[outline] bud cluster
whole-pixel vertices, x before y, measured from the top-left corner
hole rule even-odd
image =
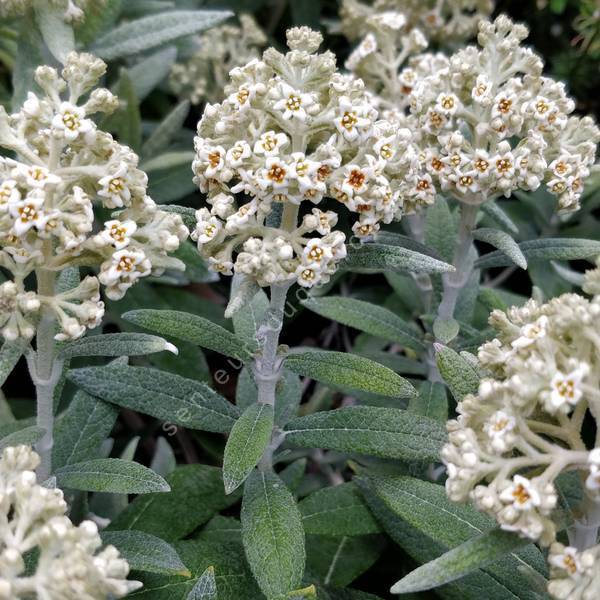
[[[449,444],[443,449],[442,456],[448,468],[447,493],[453,501],[473,500],[477,508],[495,517],[502,528],[547,545],[554,540],[556,527],[551,515],[558,502],[554,482],[561,473],[572,470],[581,471],[586,495],[594,502],[600,502],[600,447],[588,451],[581,434],[584,419],[588,412],[598,424],[600,416],[600,295],[588,299],[576,294],[565,294],[542,305],[530,299],[523,307],[491,313],[490,322],[497,332],[497,338],[479,348],[478,358],[485,375],[476,394],[467,396],[457,405],[458,418],[448,422]],[[587,277],[597,278],[597,272],[593,271]]]
[[[111,135],[98,129],[89,115],[115,110],[119,101],[106,89],[92,89],[106,70],[105,64],[91,55],[70,53],[61,75],[52,67],[39,67],[34,75],[44,94],[41,98],[30,92],[20,111],[10,116],[0,110],[0,147],[13,151],[16,158],[0,158],[0,266],[10,273],[11,280],[0,285],[0,321],[5,339],[33,337],[38,312],[42,306],[54,313],[60,328],[57,340],[81,337],[87,327],[96,327],[104,313],[99,293],[100,284],[105,285],[108,298],[119,299],[139,278],[171,268],[182,268],[182,263],[166,254],[177,249],[188,232],[179,216],[161,211],[147,195],[147,175],[138,168],[138,156],[129,148],[115,141]],[[70,266],[100,267],[99,277],[87,276],[76,289],[61,293],[40,289],[41,272],[59,272]],[[94,220],[94,205],[117,210],[97,231]],[[38,278],[38,293],[26,289],[26,279],[34,271]],[[84,94],[88,99],[78,102]]]
[[[201,252],[214,270],[229,274],[234,271],[245,274],[264,286],[289,280],[308,287],[327,280],[346,253],[344,233],[333,230],[338,220],[338,211],[312,208],[330,197],[359,216],[352,229],[357,238],[366,238],[378,230],[381,222],[388,223],[402,211],[401,187],[417,156],[406,151],[412,135],[409,131],[380,120],[362,81],[337,72],[335,58],[330,52],[315,54],[323,38],[306,27],[288,30],[289,52],[284,55],[271,48],[264,53],[263,57],[231,72],[231,82],[226,88],[227,98],[220,104],[206,106],[195,141],[196,156],[193,166],[195,181],[207,196],[208,207],[197,211],[198,225],[193,235]]]
[[[36,483],[35,470],[39,463],[39,456],[27,446],[5,448],[0,457],[0,600],[11,600],[18,598],[45,598],[49,600],[79,600],[83,598],[102,600],[108,597],[123,597],[142,586],[140,582],[126,580],[130,568],[113,545],[102,548],[102,542],[96,525],[90,521],[84,521],[76,527],[66,515],[67,507],[61,490],[44,487]],[[37,553],[36,571],[31,573],[26,562],[33,552]]]
[[[500,16],[493,22],[480,22],[478,39],[480,48],[469,46],[452,55],[445,66],[417,82],[410,96],[412,126],[421,133],[420,145],[425,169],[418,186],[433,193],[439,191],[450,193],[460,201],[478,205],[489,199],[503,195],[507,197],[516,190],[534,191],[544,183],[549,192],[557,197],[559,211],[577,211],[583,190],[583,182],[595,160],[596,145],[600,138],[600,132],[590,117],[581,118],[570,116],[575,106],[574,101],[567,95],[564,84],[542,75],[543,62],[535,53],[520,44],[529,34],[525,26],[513,23],[507,16]]]
[[[494,7],[492,0],[376,0],[369,2],[362,0],[343,0],[341,12],[342,28],[345,34],[351,39],[361,38],[366,34],[370,17],[380,15],[383,21],[388,17],[392,18],[395,13],[401,13],[409,29],[417,28],[423,31],[428,39],[438,41],[444,44],[461,42],[470,37],[476,32],[478,22],[490,15]]]

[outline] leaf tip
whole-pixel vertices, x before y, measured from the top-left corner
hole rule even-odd
[[[178,355],[179,353],[178,348],[173,344],[165,341],[164,348],[165,351],[168,351],[174,354],[174,355]]]

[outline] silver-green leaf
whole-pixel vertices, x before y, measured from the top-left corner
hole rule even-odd
[[[349,247],[347,258],[341,263],[341,267],[348,270],[357,270],[363,272],[383,272],[387,270],[432,273],[441,273],[454,271],[454,266],[425,254],[406,248],[375,243],[368,243],[357,247]]]
[[[368,359],[354,354],[321,350],[304,352],[288,355],[285,364],[286,368],[294,372],[311,378],[326,384],[330,384],[347,387],[392,397],[410,397],[417,394],[412,384],[386,367]]]
[[[495,529],[468,540],[437,558],[419,567],[398,581],[390,590],[392,594],[403,594],[431,589],[453,581],[487,565],[513,551],[530,543],[511,532]]]
[[[92,395],[122,407],[144,413],[169,423],[189,428],[222,433],[228,433],[240,414],[240,410],[202,382],[186,378],[167,372],[145,367],[136,367],[120,364],[112,364],[102,367],[91,367],[69,370],[67,377],[77,385]]]
[[[108,458],[104,459],[95,459],[63,466],[54,472],[58,486],[61,487],[86,491],[126,494],[145,494],[155,492],[168,492],[170,488],[166,481],[160,476],[141,464],[119,459]]]
[[[223,477],[226,494],[230,494],[242,484],[261,458],[270,441],[274,422],[274,413],[272,405],[262,404],[253,404],[247,408],[234,425],[228,438],[224,453],[223,464]]]
[[[230,17],[233,14],[228,11],[181,11],[177,10],[146,16],[132,21],[126,22],[112,29],[95,42],[92,48],[93,53],[106,60],[112,60],[137,53],[160,46],[184,36],[194,34],[207,29]]]
[[[261,589],[268,599],[280,598],[299,588],[302,581],[306,557],[304,533],[301,514],[292,495],[276,473],[255,470],[246,480],[241,513],[243,544],[250,567]]]
[[[423,351],[425,346],[421,336],[419,330],[399,317],[390,310],[378,305],[353,298],[337,296],[315,297],[309,298],[303,302],[304,306],[317,314],[389,341],[395,342],[417,351]]]
[[[527,269],[527,260],[517,242],[507,233],[501,230],[489,228],[481,228],[473,231],[473,236],[476,240],[480,240],[493,246],[505,254],[516,265],[523,269]]]
[[[186,600],[217,600],[218,594],[217,586],[215,578],[215,568],[210,565],[202,574],[195,583]]]
[[[62,349],[60,353],[61,358],[66,359],[82,356],[125,356],[144,355],[167,350],[177,355],[177,348],[160,337],[148,334],[125,332],[87,336],[66,344]]]
[[[190,572],[182,562],[176,550],[167,542],[153,535],[138,530],[127,530],[123,531],[103,531],[101,535],[104,544],[115,546],[128,563],[131,569],[145,572],[169,575],[191,576]]]
[[[590,259],[600,254],[600,241],[588,239],[568,238],[544,238],[522,242],[518,246],[529,263],[530,261]],[[513,262],[504,252],[494,251],[478,259],[475,263],[475,268],[483,269],[510,266]]]
[[[286,440],[295,446],[319,448],[398,459],[421,461],[435,461],[439,459],[439,452],[446,439],[445,427],[435,420],[399,409],[374,407],[362,407],[358,406],[320,412],[292,420],[286,427]]]
[[[434,344],[436,361],[440,373],[455,399],[458,401],[462,400],[466,395],[476,393],[478,389],[480,378],[478,373],[472,365],[454,350],[446,346],[439,344]]]
[[[193,314],[179,311],[146,309],[128,311],[123,315],[124,319],[141,327],[152,330],[164,335],[187,341],[245,362],[250,359],[252,355],[245,341],[229,331],[207,319]]]

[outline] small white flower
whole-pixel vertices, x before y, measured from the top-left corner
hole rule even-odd
[[[540,495],[535,485],[528,479],[519,475],[515,475],[512,480],[511,484],[500,494],[500,498],[504,503],[509,504],[518,511],[526,511],[541,505],[541,500]]]
[[[129,204],[131,197],[131,192],[128,183],[128,168],[125,163],[121,163],[115,172],[101,178],[97,183],[101,188],[98,192],[99,196],[104,199],[104,204],[109,208],[120,208]]]
[[[43,190],[39,189],[35,189],[23,198],[13,197],[8,206],[10,214],[14,217],[13,229],[16,236],[22,236],[34,227],[39,231],[43,231],[51,217],[51,215],[46,214],[44,207],[45,199],[45,194]]]
[[[17,183],[13,180],[4,180],[0,186],[0,213],[7,212],[10,204],[14,205],[20,201],[21,197],[19,192],[16,187]]]
[[[284,120],[288,120],[294,118],[305,122],[308,112],[315,103],[312,94],[303,93],[293,88],[285,82],[280,82],[277,95],[280,99],[276,101],[272,108],[283,112],[282,116]]]
[[[201,209],[196,212],[197,223],[195,231],[193,233],[193,239],[197,240],[199,246],[210,242],[216,239],[223,228],[222,222],[216,217],[211,215],[207,209]]]
[[[229,167],[234,168],[240,167],[246,159],[252,155],[252,151],[248,143],[244,140],[238,140],[226,153],[226,162]]]
[[[49,169],[45,167],[36,165],[27,165],[20,163],[12,170],[12,177],[18,181],[23,183],[28,187],[34,189],[42,189],[46,186],[61,184],[61,178],[58,176],[51,173]]]
[[[549,322],[548,318],[546,316],[542,316],[534,323],[529,323],[522,327],[518,338],[511,342],[512,347],[516,349],[523,349],[528,347],[537,341],[545,337]]]
[[[582,364],[568,374],[564,374],[558,370],[554,375],[551,382],[550,408],[556,410],[573,407],[578,403],[581,398],[583,393],[581,387],[582,381],[589,371],[588,364]]]
[[[93,124],[91,120],[85,118],[85,110],[68,102],[61,102],[58,114],[55,115],[52,121],[52,126],[54,130],[64,136],[67,141],[74,141],[81,134],[85,134],[89,132],[93,129]]]
[[[254,153],[258,155],[263,155],[267,157],[277,156],[281,149],[285,148],[289,143],[288,137],[282,132],[277,133],[273,131],[268,131],[263,133],[254,145]]]
[[[367,137],[371,134],[372,121],[370,117],[372,113],[372,109],[366,105],[353,105],[352,101],[346,96],[342,96],[339,101],[338,113],[334,122],[335,126],[344,139],[348,141],[352,141],[358,138],[362,139]]]
[[[495,451],[500,452],[505,452],[511,446],[514,439],[513,431],[516,425],[516,418],[501,410],[494,413],[485,423],[482,430],[487,434],[490,440],[490,444]]]
[[[128,246],[131,241],[131,237],[137,231],[137,224],[131,220],[122,221],[116,220],[111,220],[104,223],[104,230],[97,235],[94,239],[95,243],[101,246],[111,245],[118,250],[120,250]]]

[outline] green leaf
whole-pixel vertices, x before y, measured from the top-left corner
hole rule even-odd
[[[443,198],[438,196],[434,204],[428,208],[425,214],[425,229],[424,233],[426,246],[435,250],[440,257],[448,263],[452,263],[454,257],[457,231],[456,222],[448,206],[447,201]]]
[[[476,394],[479,386],[480,377],[474,367],[455,351],[448,347],[440,344],[434,344],[436,356],[436,363],[442,377],[456,400],[461,401],[467,394]]]
[[[450,342],[458,335],[460,328],[459,323],[454,318],[444,319],[437,317],[433,324],[433,331],[435,338],[446,344]]]
[[[445,428],[438,422],[432,419],[394,408],[363,407],[348,407],[309,415],[292,420],[286,428],[286,441],[297,446],[330,449],[339,451],[406,460],[425,461],[439,461],[439,452],[446,439]]]
[[[242,532],[241,522],[237,519],[233,517],[226,517],[219,515],[215,515],[206,525],[196,537],[196,539],[201,539],[214,542],[233,543],[237,543],[242,544],[241,532]]]
[[[136,98],[141,102],[169,75],[171,68],[177,57],[177,49],[172,46],[159,50],[159,51],[147,57],[130,67],[129,74],[134,87]],[[175,131],[180,130],[180,124]]]
[[[198,539],[194,539],[173,544],[184,563],[192,573],[192,578],[186,578],[179,576],[171,576],[144,574],[141,578],[145,587],[130,596],[138,600],[189,600],[189,594],[210,567],[214,570],[216,583],[218,587],[218,598],[224,600],[257,600],[261,598],[261,594],[254,580],[246,562],[242,546],[238,544],[215,543]]]
[[[189,112],[190,104],[189,100],[184,100],[172,109],[163,120],[156,128],[151,135],[143,145],[143,154],[148,157],[152,157],[157,155],[168,147],[174,136],[183,126],[183,124]],[[195,217],[195,211],[186,207],[180,207],[184,208],[192,214],[194,227],[196,222]]]
[[[444,486],[406,476],[386,477],[369,477],[370,489],[389,511],[436,543],[438,549],[436,553],[428,553],[424,560],[431,560],[441,553],[457,546],[470,539],[495,528],[495,522],[487,515],[477,512],[472,506],[453,503],[447,498]],[[497,587],[496,580],[504,589],[504,595],[495,596],[500,600],[511,597],[509,590],[513,591],[515,598],[519,597],[516,590],[523,589],[523,578],[519,573],[519,569],[534,570],[540,573],[545,573],[545,561],[540,551],[533,544],[528,547],[505,558],[485,568],[484,572],[492,576],[487,578]],[[379,518],[379,514],[367,494],[366,498],[371,508]],[[393,535],[394,539],[406,548],[405,544]],[[359,485],[364,486],[359,479]]]
[[[142,168],[147,172],[149,178],[148,193],[157,203],[161,204],[176,201],[196,191],[197,187],[190,176],[190,165],[194,156],[193,152],[183,151],[185,152],[170,152],[157,156],[150,161],[142,164]]]
[[[448,403],[446,391],[444,385],[440,383],[424,381],[419,388],[419,396],[410,399],[409,403],[408,410],[413,413],[429,417],[444,423],[448,420]]]
[[[386,340],[395,342],[417,351],[423,351],[425,347],[418,330],[384,307],[357,299],[338,296],[308,298],[302,303],[305,307],[320,315]]]
[[[516,265],[523,269],[527,269],[527,260],[517,242],[507,233],[497,229],[485,228],[481,228],[473,231],[473,237],[477,240],[487,243],[495,247],[506,255]]]
[[[21,20],[15,63],[12,74],[12,85],[13,91],[12,108],[15,112],[21,109],[22,104],[26,99],[29,91],[35,91],[40,90],[34,80],[34,72],[38,66],[45,64],[45,60],[42,52],[43,42],[33,19],[31,16],[27,16]]]
[[[510,532],[495,529],[477,536],[450,550],[436,559],[421,566],[410,573],[397,582],[390,590],[392,594],[401,594],[426,590],[440,586],[460,578],[502,557],[512,551],[526,545],[529,542]]]
[[[272,405],[260,404],[255,404],[248,407],[236,422],[232,429],[225,448],[223,463],[223,477],[226,494],[230,494],[242,484],[259,461],[270,442],[274,421],[274,413]]]
[[[156,331],[161,334],[187,341],[242,361],[250,360],[252,355],[245,341],[218,325],[205,318],[185,312],[166,310],[143,309],[130,311],[122,315],[123,319],[142,327]]]
[[[217,586],[215,578],[215,572],[214,567],[210,566],[204,572],[198,579],[187,598],[187,600],[217,600],[218,594]]]
[[[0,350],[0,387],[4,385],[8,377],[12,372],[14,368],[30,344],[22,338],[19,338],[13,341],[4,341]]]
[[[119,98],[119,107],[117,111],[106,118],[104,126],[111,131],[116,132],[121,142],[138,151],[141,145],[142,129],[139,103],[132,77],[126,68],[121,69],[116,93]]]
[[[137,497],[129,505],[109,526],[107,530],[116,531],[133,529],[150,533],[170,542],[185,537],[220,511],[227,508],[239,500],[239,493],[228,496],[224,494],[221,469],[205,465],[195,464],[177,467],[166,479],[171,488],[170,493],[151,494]],[[182,557],[186,566],[190,567],[189,563]]]
[[[131,530],[124,531],[103,531],[101,535],[104,545],[111,545],[117,548],[132,570],[169,575],[182,575],[188,577],[192,575],[181,560],[176,551],[169,543],[153,535],[139,531]]]
[[[119,364],[113,364],[101,367],[91,367],[69,370],[68,378],[90,394],[108,402],[155,417],[163,421],[189,428],[222,433],[228,433],[240,414],[238,409],[202,382],[146,367],[135,367]]]
[[[112,405],[91,396],[81,390],[78,390],[65,413],[58,421],[55,429],[52,465],[56,468],[90,459],[98,455],[102,445],[109,435],[116,421],[119,411]]]
[[[305,474],[307,463],[307,458],[300,458],[287,465],[287,466],[278,473],[279,476],[293,494],[297,494],[299,488],[301,484]]]
[[[354,482],[348,482],[337,486],[324,488],[309,495],[299,503],[299,509],[302,514],[304,530],[308,534],[312,534],[336,536],[357,536],[379,532],[380,528],[364,501]]]
[[[177,355],[177,348],[158,336],[140,333],[114,333],[110,334],[93,335],[81,338],[65,345],[60,352],[61,358],[67,359],[79,356],[128,356],[149,354],[166,350]]]
[[[207,29],[232,16],[230,11],[170,11],[148,16],[121,24],[102,36],[92,47],[92,52],[103,59],[111,60],[132,55],[167,43],[181,37],[197,33]]]
[[[254,471],[246,481],[241,513],[243,544],[250,567],[263,593],[270,599],[278,598],[298,588],[301,583],[306,559],[304,534],[301,515],[293,497],[285,485],[277,475],[271,472]]]
[[[528,262],[534,261],[590,259],[600,254],[600,241],[588,239],[566,238],[543,238],[520,243],[519,247]],[[475,263],[475,267],[481,269],[509,266],[513,263],[504,252],[494,251],[478,259]]]
[[[415,388],[409,382],[386,367],[357,355],[346,353],[330,351],[308,351],[289,355],[285,362],[285,367],[294,372],[311,378],[326,384],[338,385],[392,397],[410,397],[416,394]]]
[[[256,293],[237,310],[233,315],[233,320],[234,330],[237,336],[245,341],[248,346],[255,349],[258,348],[257,333],[261,324],[264,322],[269,308],[269,301],[263,290],[259,289]]]
[[[176,458],[172,447],[164,437],[158,437],[156,441],[155,451],[150,466],[150,468],[161,476],[166,477],[174,471],[176,467]]]
[[[382,554],[385,544],[381,536],[372,535],[353,537],[333,537],[308,535],[306,540],[307,552],[306,579],[319,579],[325,585],[332,585],[338,587],[343,587],[348,585],[372,566]]]
[[[102,458],[66,465],[56,470],[55,474],[58,486],[77,490],[126,494],[145,494],[153,492],[167,492],[171,489],[164,479],[143,465],[134,462],[111,458]]]
[[[501,207],[494,201],[488,201],[481,206],[481,210],[492,220],[498,225],[503,227],[513,234],[519,234],[519,228]]]
[[[361,272],[384,272],[388,270],[428,273],[441,273],[455,271],[453,266],[427,255],[406,248],[375,243],[367,243],[357,247],[349,247],[347,258],[340,264],[341,268],[348,270],[357,270]]]
[[[64,21],[64,8],[54,6],[46,0],[36,0],[34,4],[36,20],[44,40],[48,48],[56,59],[60,62],[64,64],[66,58],[69,53],[75,50],[75,42],[73,28]]]
[[[365,487],[363,491],[369,506],[392,539],[410,555],[416,561],[422,563],[427,562],[436,558],[449,548],[430,538],[394,514],[369,488]],[[437,589],[435,595],[448,600],[480,600],[485,597],[491,600],[520,600],[518,596],[491,575],[483,571],[476,571],[460,580]],[[516,578],[519,584],[523,583],[517,576]]]
[[[42,428],[35,426],[29,426],[11,433],[0,439],[0,451],[10,446],[25,445],[33,446],[36,443],[44,436],[45,430]]]

